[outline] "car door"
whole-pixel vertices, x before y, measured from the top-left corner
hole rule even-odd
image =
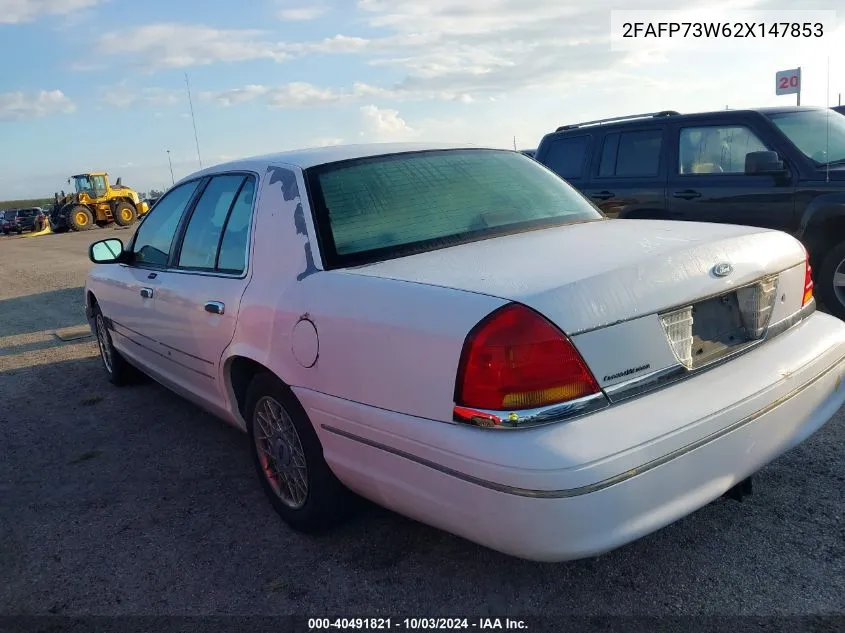
[[[603,137],[597,159],[593,161],[593,171],[586,195],[610,218],[661,218],[666,216],[666,145],[665,140],[666,132],[664,126],[651,126],[627,130],[610,130]]]
[[[694,124],[676,127],[673,135],[674,159],[670,169],[668,202],[671,219],[760,226],[790,231],[794,226],[795,189],[792,178],[767,174],[745,175],[745,157],[750,152],[774,150],[749,123]]]
[[[177,388],[202,404],[223,407],[225,391],[218,383],[220,361],[224,350],[233,338],[241,298],[248,283],[247,269],[251,220],[257,180],[255,174],[227,173],[212,177],[204,186],[193,207],[181,223],[179,243],[171,257],[170,267],[157,276],[154,331],[152,335],[161,345],[167,362],[164,377]]]
[[[133,238],[125,248],[129,253],[130,263],[98,267],[96,274],[96,298],[104,316],[111,322],[113,343],[119,351],[155,373],[162,362],[160,345],[154,336],[156,290],[159,284],[158,277],[166,268],[181,219],[196,191],[199,181],[193,181],[178,186],[171,190],[156,208],[155,212],[148,214],[140,224]]]

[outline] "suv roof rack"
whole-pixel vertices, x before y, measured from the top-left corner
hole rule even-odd
[[[588,126],[595,125],[639,119],[680,115],[679,112],[672,110],[665,110],[663,111],[609,118],[561,126],[556,129],[556,132]]]

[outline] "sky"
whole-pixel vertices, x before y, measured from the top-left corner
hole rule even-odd
[[[689,112],[795,103],[795,96],[775,96],[775,71],[802,67],[802,105],[835,105],[845,88],[845,28],[826,23],[825,39],[747,41],[741,51],[715,41],[700,49],[664,39],[621,51],[611,45],[611,9],[648,9],[661,20],[680,4],[669,0],[374,0],[144,0],[0,0],[0,200],[53,195],[71,174],[100,169],[141,191],[171,185],[168,151],[176,181],[200,168],[186,81],[188,76],[203,167],[242,157],[305,147],[350,143],[415,140],[472,143],[497,147],[534,148],[544,134],[565,123],[667,109]],[[821,9],[845,11],[845,0],[783,2],[776,0],[698,0],[695,14],[712,20],[736,10]]]

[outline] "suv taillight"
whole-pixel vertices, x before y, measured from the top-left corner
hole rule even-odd
[[[455,419],[470,421],[477,417],[478,409],[507,412],[530,409],[565,402],[600,392],[598,384],[577,350],[564,333],[532,309],[519,304],[509,304],[490,314],[471,331],[464,344],[457,376],[455,399]],[[494,423],[498,416],[489,416]]]
[[[806,306],[813,298],[813,293],[814,285],[812,277],[812,269],[809,258],[809,254],[807,253],[805,263],[805,272],[804,291],[802,303],[802,307]]]

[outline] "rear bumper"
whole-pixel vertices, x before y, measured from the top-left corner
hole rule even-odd
[[[817,431],[845,402],[845,324],[827,315],[817,313],[788,332],[740,358],[684,382],[563,425],[509,432],[468,428],[405,416],[300,389],[296,390],[320,435],[327,461],[342,481],[359,493],[397,511],[505,553],[536,560],[559,561],[594,555],[623,545],[683,517],[711,501]]]

